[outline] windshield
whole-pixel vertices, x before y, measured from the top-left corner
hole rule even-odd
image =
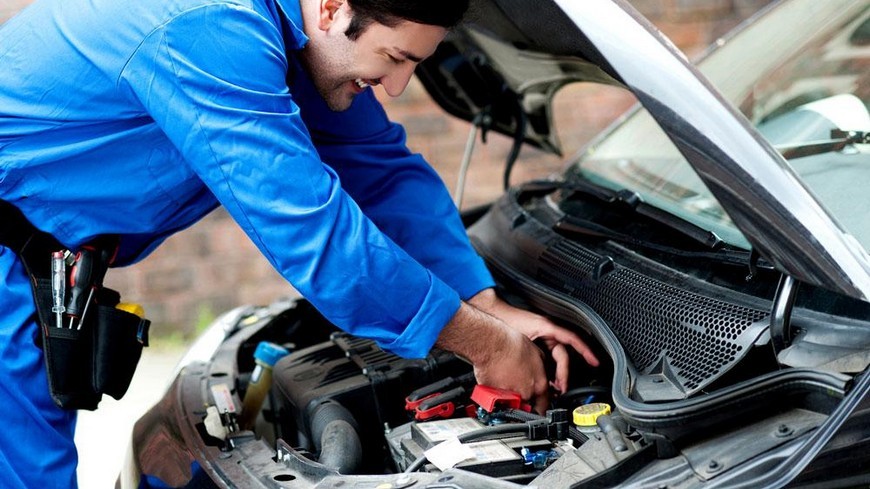
[[[810,145],[820,148],[803,156],[790,156],[790,165],[833,217],[867,249],[870,245],[870,220],[866,219],[864,209],[870,207],[870,195],[862,183],[870,181],[870,146],[864,141],[830,147],[823,144],[833,139],[843,140],[843,134],[832,130],[870,132],[870,0],[840,0],[821,2],[814,0],[791,0],[766,13],[735,37],[720,42],[720,47],[698,64],[699,68],[729,101],[739,108],[771,144],[785,154],[790,150]],[[748,249],[750,245],[691,167],[648,113],[640,107],[604,138],[591,146],[570,169],[605,187],[634,190],[649,204],[662,208],[715,233],[730,244]]]

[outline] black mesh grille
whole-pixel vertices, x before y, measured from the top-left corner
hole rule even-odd
[[[592,307],[610,326],[638,371],[643,374],[650,374],[663,361],[667,362],[674,372],[683,391],[689,395],[707,385],[735,364],[748,350],[764,326],[759,321],[768,317],[768,312],[734,304],[677,288],[620,266],[597,281],[592,280],[592,274],[599,257],[569,242],[563,241],[543,253],[538,279],[543,283],[577,298]]]

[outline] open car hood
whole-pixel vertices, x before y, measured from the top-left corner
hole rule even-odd
[[[489,118],[491,129],[513,137],[522,136],[526,143],[559,155],[560,146],[552,126],[551,105],[554,93],[565,84],[577,81],[590,81],[626,87],[631,90],[671,139],[756,250],[781,271],[801,281],[870,301],[870,258],[862,246],[836,223],[774,148],[752,126],[660,32],[623,0],[550,0],[535,2],[532,10],[526,0],[478,0],[473,3],[475,20],[455,30],[432,57],[420,65],[417,75],[439,105],[453,115],[468,120]]]
[[[552,125],[552,98],[561,87],[572,82],[585,81],[622,86],[621,80],[554,1],[535,2],[535,16],[529,16],[529,4],[520,0],[473,0],[470,16],[473,20],[452,31],[434,54],[418,67],[416,74],[435,101],[450,114],[469,121],[488,116],[490,129],[515,138],[522,132],[526,143],[546,151],[561,155],[561,146]],[[574,32],[578,35],[548,36],[552,32]]]

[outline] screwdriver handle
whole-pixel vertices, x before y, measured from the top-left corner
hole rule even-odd
[[[87,248],[83,248],[77,252],[70,274],[70,285],[69,304],[67,308],[67,313],[72,316],[79,317],[85,308],[86,302],[93,284],[94,259],[93,250]]]
[[[93,276],[92,281],[94,286],[101,287],[109,266],[113,263],[117,250],[117,246],[113,247],[108,243],[100,243],[94,253],[93,272]]]

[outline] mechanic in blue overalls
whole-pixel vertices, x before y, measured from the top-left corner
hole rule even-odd
[[[332,322],[350,333],[375,340],[385,349],[406,357],[424,357],[434,344],[470,359],[481,383],[514,390],[544,406],[548,385],[539,351],[529,339],[544,338],[559,364],[555,388],[564,389],[567,381],[566,346],[580,351],[591,365],[598,362],[578,337],[538,316],[509,306],[494,295],[492,278],[468,242],[457,212],[440,180],[422,158],[406,149],[403,128],[389,122],[369,87],[380,85],[391,97],[401,95],[418,63],[429,55],[466,10],[468,0],[38,0],[0,28],[0,198],[15,205],[36,226],[73,250],[99,235],[121,235],[117,266],[141,260],[169,235],[189,226],[222,204],[273,266]],[[75,412],[58,409],[48,395],[31,290],[17,254],[0,247],[0,382],[4,413],[0,439],[0,472],[4,487],[74,487],[77,456],[73,441]]]

